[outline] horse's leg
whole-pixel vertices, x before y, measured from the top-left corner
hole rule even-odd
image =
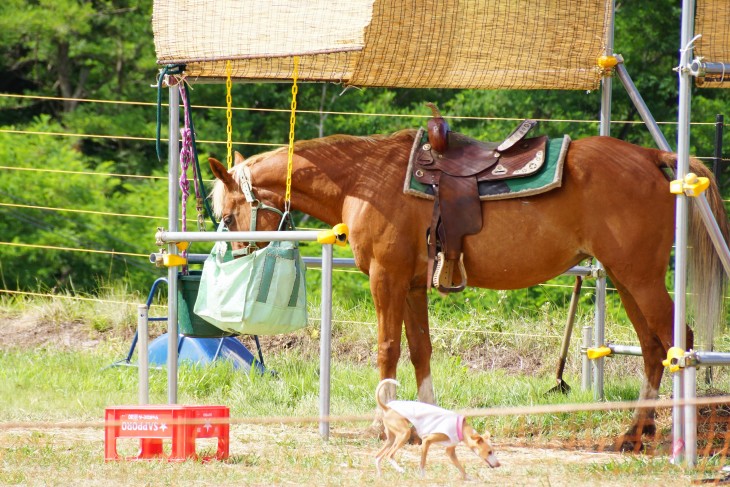
[[[643,356],[645,377],[640,393],[639,400],[652,400],[657,398],[663,372],[662,360],[666,357],[666,352],[672,344],[673,318],[673,303],[665,287],[663,278],[656,278],[652,281],[642,281],[641,277],[619,277],[610,270],[608,272],[618,291],[627,314],[633,324],[639,340]],[[655,408],[636,408],[632,425],[616,444],[621,449],[627,451],[639,451],[643,448],[642,435],[654,436],[656,430],[655,421]],[[692,334],[690,330],[688,337],[690,342]]]
[[[396,379],[397,364],[401,353],[401,338],[408,287],[408,282],[401,274],[392,271],[380,265],[371,265],[370,272],[370,286],[378,323],[378,331],[377,336],[378,346],[377,361],[379,369],[380,380],[388,378]],[[395,398],[395,386],[387,383],[383,388],[383,401],[387,403]],[[382,431],[382,410],[378,409],[377,416],[373,426]]]
[[[429,329],[427,303],[427,292],[425,287],[415,287],[409,291],[406,302],[405,325],[411,361],[414,367],[419,401],[427,403],[434,404],[435,400],[430,367],[432,348]]]

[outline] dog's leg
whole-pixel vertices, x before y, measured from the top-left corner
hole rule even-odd
[[[405,430],[407,431],[399,432],[397,436],[394,443],[391,447],[389,451],[384,455],[384,458],[387,458],[391,464],[399,473],[403,473],[404,469],[398,465],[394,458],[395,453],[407,443],[410,436],[410,430]]]
[[[375,463],[378,477],[382,476],[381,475],[381,462],[386,453],[392,446],[394,442],[394,436],[387,431],[386,432],[387,438],[385,443],[377,453],[375,459]]]
[[[404,473],[405,471],[402,467],[398,465],[396,461],[392,458],[388,458],[389,461],[396,471],[400,473]]]
[[[420,474],[421,478],[425,478],[425,468],[428,451],[430,447],[434,440],[433,436],[430,435],[422,439],[422,445],[420,467]]]
[[[463,480],[469,480],[469,479],[463,466],[458,459],[456,455],[456,446],[450,446],[446,448],[446,452],[448,456],[451,461],[457,468],[460,472]]]

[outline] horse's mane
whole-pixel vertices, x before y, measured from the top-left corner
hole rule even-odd
[[[305,140],[300,140],[295,143],[295,153],[297,150],[306,151],[315,151],[345,143],[350,144],[360,142],[367,144],[375,144],[386,139],[392,139],[402,137],[407,135],[414,136],[416,131],[413,129],[403,129],[390,134],[377,134],[366,136],[359,136],[340,134],[336,134],[320,138]]]
[[[340,144],[364,143],[368,145],[374,145],[386,139],[393,139],[407,136],[413,138],[416,134],[416,129],[403,129],[390,134],[378,134],[366,136],[357,136],[341,134],[336,134],[320,138],[296,141],[294,145],[294,152],[314,152],[325,151]],[[244,169],[280,153],[287,152],[288,147],[282,147],[254,155],[229,170],[236,182],[240,184],[244,173]],[[225,193],[225,187],[220,180],[216,180],[210,196],[215,216],[220,219],[223,208]]]

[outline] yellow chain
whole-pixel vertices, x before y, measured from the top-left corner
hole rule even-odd
[[[294,56],[293,61],[294,63],[292,76],[293,80],[290,122],[289,142],[288,149],[288,161],[285,200],[285,210],[289,211],[291,204],[291,183],[293,167],[294,142],[295,134],[296,110],[296,98],[298,91],[297,85],[299,64],[299,56]]]
[[[227,133],[227,163],[229,171],[232,167],[232,97],[231,93],[232,87],[232,69],[230,59],[226,63],[226,103]]]

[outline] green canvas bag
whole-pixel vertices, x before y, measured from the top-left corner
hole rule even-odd
[[[297,242],[279,241],[235,259],[228,242],[216,242],[203,267],[198,294],[194,306],[194,313],[218,328],[231,333],[257,335],[270,335],[292,332],[307,325],[305,266],[300,254]],[[282,226],[292,227],[288,213],[282,221]],[[226,231],[221,223],[218,231]]]

